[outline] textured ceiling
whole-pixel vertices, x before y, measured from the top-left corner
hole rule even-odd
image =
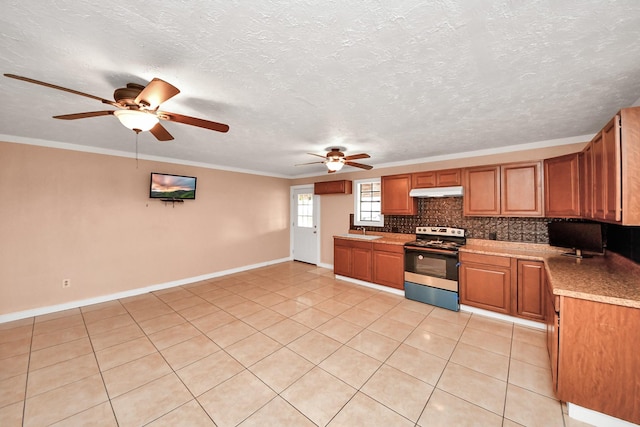
[[[162,109],[230,124],[227,135],[175,123],[164,124],[176,140],[159,144],[148,132],[140,134],[138,147],[142,157],[154,156],[281,176],[298,176],[324,173],[323,165],[293,166],[318,159],[305,154],[336,145],[347,147],[347,154],[369,152],[368,163],[377,166],[460,153],[593,134],[620,108],[631,105],[640,98],[640,0],[489,1],[481,0],[239,1],[77,1],[3,0],[0,21],[0,71],[22,75],[111,99],[113,90],[130,82],[145,84],[155,76],[176,85],[183,92],[162,105]],[[83,145],[102,149],[135,152],[135,135],[109,116],[72,121],[53,120],[50,116],[105,109],[98,101],[35,85],[0,77],[0,137],[24,143],[35,140]]]

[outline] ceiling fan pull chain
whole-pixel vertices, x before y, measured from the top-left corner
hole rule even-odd
[[[136,152],[136,169],[138,169],[138,142],[139,132],[136,132],[136,138],[135,136],[136,142],[135,140]]]

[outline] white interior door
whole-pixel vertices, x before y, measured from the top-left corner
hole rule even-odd
[[[296,260],[313,264],[318,264],[318,243],[319,239],[318,228],[318,205],[319,197],[314,195],[313,186],[306,187],[294,187],[292,193],[292,210],[291,214],[292,222],[292,251],[293,259]]]

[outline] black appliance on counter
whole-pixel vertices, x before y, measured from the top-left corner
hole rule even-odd
[[[416,241],[405,243],[405,268],[404,277],[405,297],[411,299],[455,311],[459,311],[458,260],[458,249],[466,243],[465,230],[447,227],[416,227]]]

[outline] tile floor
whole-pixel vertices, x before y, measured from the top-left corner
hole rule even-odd
[[[296,262],[289,262],[162,291],[0,325],[0,423],[3,427],[18,426],[315,426],[586,426],[568,418],[552,392],[544,332],[461,312],[455,313],[350,283],[334,280],[332,271]]]

